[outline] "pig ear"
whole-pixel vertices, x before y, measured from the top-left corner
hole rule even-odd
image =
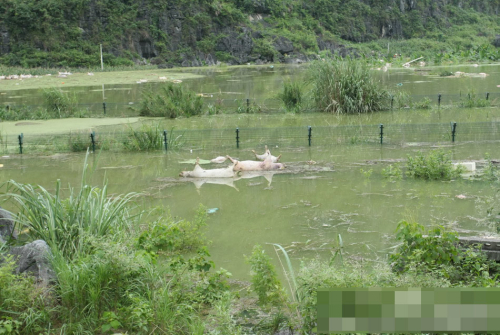
[[[280,161],[278,160],[280,159],[282,155],[280,154],[276,159],[276,161]]]
[[[265,146],[265,151],[269,150],[268,149],[268,146],[266,144]]]
[[[195,165],[199,165],[199,156],[198,158],[197,156]]]
[[[232,158],[228,155],[226,156],[232,163],[236,164],[238,162]]]

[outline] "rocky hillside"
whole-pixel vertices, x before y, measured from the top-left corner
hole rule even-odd
[[[447,48],[470,48],[475,45],[493,42],[495,35],[500,33],[499,18],[500,0],[2,0],[0,4],[0,64],[29,67],[70,66],[95,66],[100,64],[99,44],[103,45],[105,64],[117,66],[144,63],[156,64],[162,67],[211,65],[219,61],[234,64],[253,62],[292,62],[309,60],[322,53],[334,53],[345,55],[350,53],[379,54],[387,53],[387,43],[406,41],[432,41],[430,48],[437,52]],[[414,47],[418,52],[419,42]]]

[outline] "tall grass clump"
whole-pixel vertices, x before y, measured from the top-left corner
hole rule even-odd
[[[288,111],[300,111],[301,106],[303,102],[303,89],[301,85],[297,82],[284,82],[283,86],[283,90],[278,96],[283,103],[285,107]]]
[[[247,262],[250,264],[252,273],[252,289],[257,295],[259,304],[263,305],[282,306],[286,298],[286,294],[278,278],[275,267],[271,264],[271,259],[265,252],[260,245],[255,245],[251,256],[247,258]]]
[[[344,59],[337,59],[322,61],[318,61],[311,64],[309,72],[309,80],[312,85],[312,98],[318,110],[330,113],[343,114],[364,113],[382,110],[387,107],[389,100],[389,95],[387,90],[381,87],[380,82],[375,81],[371,75],[367,63],[350,58]]]
[[[72,116],[76,111],[76,102],[75,98],[70,96],[61,90],[56,88],[50,88],[43,91],[44,106],[46,107],[47,111],[52,117],[57,118],[62,118]]]
[[[131,151],[145,151],[158,150],[162,148],[163,144],[163,131],[158,123],[153,124],[144,124],[138,129],[134,129],[133,127],[129,126],[125,139],[123,143],[125,149]]]
[[[139,112],[141,116],[176,118],[182,116],[188,117],[202,114],[203,102],[202,97],[198,96],[192,91],[186,90],[180,85],[175,85],[172,83],[168,83],[153,91],[152,89],[148,90],[144,92],[140,103]]]
[[[129,203],[136,196],[135,192],[113,198],[109,197],[107,183],[100,187],[89,186],[86,182],[86,174],[87,166],[86,161],[80,187],[76,189],[70,186],[67,199],[62,198],[61,183],[59,179],[56,184],[55,195],[41,186],[35,186],[28,184],[24,184],[11,180],[6,183],[8,195],[14,200],[19,210],[15,220],[21,229],[28,229],[28,234],[33,240],[40,239],[45,240],[52,249],[60,251],[64,257],[69,258],[85,250],[88,246],[88,240],[98,237],[115,234],[119,231],[126,229],[131,217],[128,207]]]

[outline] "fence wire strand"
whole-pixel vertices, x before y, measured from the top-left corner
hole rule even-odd
[[[311,146],[327,146],[345,144],[371,143],[375,144],[404,145],[410,143],[441,143],[445,142],[492,141],[500,140],[500,122],[457,123],[454,135],[451,121],[450,123],[416,124],[395,124],[379,125],[354,125],[312,126],[311,131]],[[280,127],[278,128],[247,128],[188,130],[175,130],[166,131],[167,146],[171,149],[208,149],[236,147],[243,148],[257,148],[263,145],[285,147],[304,147],[309,145],[309,127]],[[129,144],[135,139],[130,131],[116,131],[114,132],[96,132],[93,143],[89,132],[74,132],[67,134],[40,135],[24,133],[21,140],[23,153],[45,151],[56,152],[85,151],[87,147],[108,150],[130,150]],[[21,147],[19,135],[2,135],[0,139],[0,151],[6,153],[19,152]],[[162,130],[160,134],[155,134],[151,141],[155,141],[154,150],[165,149],[165,138]],[[152,137],[151,132],[144,132],[135,129],[134,134],[145,138]]]

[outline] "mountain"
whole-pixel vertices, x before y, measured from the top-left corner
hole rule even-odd
[[[447,50],[471,48],[480,44],[490,44],[500,32],[499,19],[500,0],[236,0],[3,0],[0,4],[0,64],[11,66],[36,67],[89,67],[100,65],[99,44],[103,45],[104,63],[113,66],[152,63],[162,67],[211,65],[220,61],[234,64],[272,62],[297,62],[310,60],[323,53],[340,54],[388,55],[387,44],[392,45],[406,52],[442,52]]]

